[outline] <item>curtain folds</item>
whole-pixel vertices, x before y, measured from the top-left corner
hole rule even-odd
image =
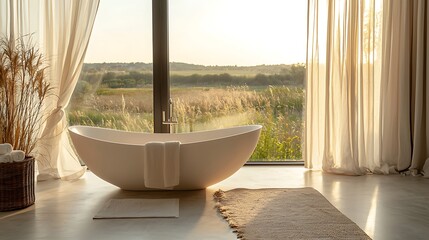
[[[39,151],[42,157],[39,161],[39,171],[38,180],[44,180],[50,178],[73,179],[82,176],[85,170],[81,165],[75,153],[71,147],[67,133],[67,125],[65,111],[77,82],[82,67],[99,3],[99,0],[69,0],[55,1],[45,0],[43,6],[42,12],[44,21],[44,29],[42,38],[44,53],[48,56],[49,74],[54,91],[55,97],[49,98],[52,108],[49,115],[40,140]]]
[[[340,174],[359,175],[369,172],[386,174],[405,170],[422,171],[425,160],[429,157],[428,148],[427,109],[429,104],[427,93],[426,75],[428,50],[427,45],[427,4],[425,0],[402,1],[371,0],[348,1],[344,0],[309,0],[307,56],[307,90],[306,94],[305,163],[307,167]]]
[[[13,39],[23,36],[28,35],[32,35],[32,40],[37,41],[39,36],[38,32],[39,22],[39,0],[0,0],[0,33],[2,37],[7,37]]]
[[[411,64],[411,89],[410,93],[411,97],[411,123],[412,145],[413,147],[411,155],[411,160],[408,164],[409,168],[413,170],[424,170],[425,177],[429,175],[429,90],[429,85],[427,81],[427,77],[429,66],[429,3],[425,0],[413,1],[412,11],[413,25]]]
[[[36,150],[39,175],[37,179],[42,180],[51,178],[74,179],[83,175],[85,170],[81,165],[71,146],[67,135],[65,109],[68,104],[78,79],[82,66],[100,0],[0,0],[0,33],[13,39],[26,35],[31,35],[32,40],[39,45],[47,63],[48,67],[46,72],[48,80],[53,88],[53,95],[46,103],[46,109],[47,121],[41,127],[41,136]]]

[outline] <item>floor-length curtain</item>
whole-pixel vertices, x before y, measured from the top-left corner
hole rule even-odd
[[[379,66],[381,35],[378,30],[381,23],[379,15],[380,10],[375,1],[315,0],[309,0],[307,68],[305,151],[305,165],[310,168],[322,168],[326,171],[350,175],[363,174],[369,169],[389,170],[379,162],[380,146],[378,135],[380,131],[380,120],[378,103],[380,83],[380,70]]]
[[[385,38],[383,40],[383,61],[381,101],[383,120],[382,159],[392,164],[397,164],[400,170],[408,168],[411,157],[411,145],[410,106],[410,78],[411,70],[409,66],[411,63],[411,42],[412,28],[407,25],[412,24],[410,16],[412,10],[408,1],[384,1],[384,14],[383,33]],[[402,36],[407,34],[407,38]]]
[[[413,147],[411,161],[409,167],[412,170],[423,171],[424,177],[429,177],[429,85],[428,81],[429,67],[429,3],[425,0],[419,0],[414,2],[413,9],[413,24],[412,57],[411,94],[411,123],[412,145]]]
[[[59,0],[57,1],[45,0],[42,5],[43,32],[41,37],[43,46],[44,53],[47,58],[49,67],[49,77],[55,92],[54,97],[50,98],[50,106],[49,115],[40,140],[39,148],[40,158],[38,166],[39,174],[38,179],[43,180],[47,178],[54,178],[71,179],[80,177],[84,172],[84,170],[70,145],[66,127],[67,123],[64,109],[66,108],[68,104],[80,74],[95,18],[99,3],[99,0]]]
[[[383,125],[382,160],[396,165],[399,171],[410,170],[411,173],[419,173],[423,168],[425,163],[429,156],[429,89],[427,77],[429,49],[428,26],[428,11],[429,5],[426,0],[392,1],[385,0],[383,7],[384,21],[383,28],[383,63],[382,82],[383,86],[382,111],[384,116]],[[425,174],[429,174],[428,169]]]
[[[385,173],[408,170],[421,171],[428,155],[428,121],[427,114],[428,102],[426,76],[428,50],[427,45],[427,4],[425,0],[402,1],[364,0],[349,1],[345,0],[309,0],[308,25],[306,114],[305,147],[305,165],[310,168],[320,168],[328,172],[355,175],[364,174],[368,172]]]
[[[47,79],[53,88],[53,95],[46,103],[45,113],[48,117],[46,123],[40,123],[43,130],[36,150],[39,175],[39,179],[56,178],[71,179],[79,177],[85,172],[70,145],[66,130],[66,122],[64,109],[68,104],[79,76],[100,0],[0,0],[0,34],[13,40],[25,36],[35,44],[39,45],[47,63]]]

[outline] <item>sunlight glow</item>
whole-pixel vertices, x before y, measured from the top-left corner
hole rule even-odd
[[[273,64],[305,62],[307,1],[285,0],[182,0],[169,2],[170,12],[170,61],[210,65],[244,65]],[[85,62],[133,62],[137,61],[152,62],[151,23],[151,0],[101,0],[100,6]]]
[[[151,0],[101,0],[100,3],[87,51],[85,62],[90,63],[115,62],[152,62],[152,27]]]
[[[376,220],[377,206],[377,200],[379,199],[378,194],[379,190],[379,186],[377,185],[376,185],[373,193],[367,219],[364,231],[374,238]]]

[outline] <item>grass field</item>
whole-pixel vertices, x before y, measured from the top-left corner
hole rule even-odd
[[[302,114],[303,110],[304,94],[303,88],[296,87],[274,86],[249,88],[245,86],[238,86],[234,87],[177,87],[171,89],[171,96],[175,104],[175,113],[180,123],[173,129],[177,132],[189,132],[227,127],[248,124],[261,124],[263,128],[258,145],[251,159],[267,161],[280,160],[293,160],[302,159],[301,149],[303,122]],[[70,105],[68,113],[69,125],[81,124],[119,129],[131,131],[153,132],[152,105],[152,88],[145,88],[114,89],[106,88],[101,88],[82,98],[74,98]]]
[[[220,74],[224,73],[224,71],[208,69],[209,70],[205,69],[206,70],[195,71],[197,70],[182,70],[170,71],[171,75],[172,76],[176,75],[183,76],[189,76],[194,74],[207,75],[213,75]],[[261,74],[261,72],[257,70],[251,71],[253,70],[234,69],[230,69],[232,70],[227,70],[229,75],[236,76],[243,76],[252,77],[258,74]]]

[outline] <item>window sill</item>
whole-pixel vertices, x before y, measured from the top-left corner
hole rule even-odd
[[[286,166],[302,166],[304,165],[304,161],[300,160],[286,160],[282,161],[250,161],[246,162],[245,166],[262,166],[260,165],[267,166],[277,166],[281,165]]]

